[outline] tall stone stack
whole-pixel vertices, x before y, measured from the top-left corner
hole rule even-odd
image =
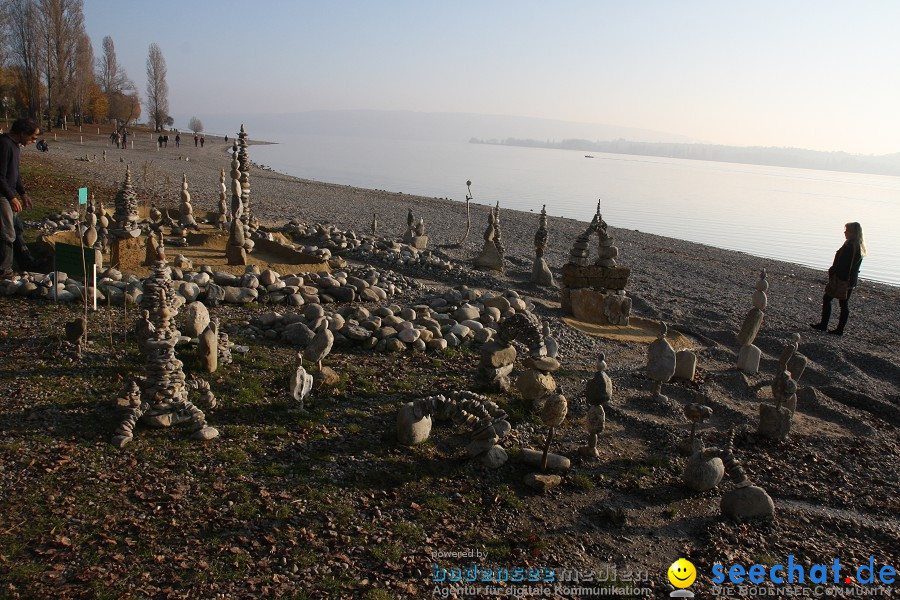
[[[494,243],[501,260],[501,265],[504,265],[502,269],[505,269],[504,261],[505,255],[505,249],[502,242],[502,235],[500,223],[499,208],[499,200],[494,209],[494,229],[495,227]]]
[[[126,175],[121,187],[115,198],[115,211],[109,233],[112,238],[111,251],[111,266],[120,269],[127,269],[139,266],[143,260],[143,248],[140,240],[141,230],[138,224],[139,220],[137,195],[132,186],[130,164],[126,169]]]
[[[126,168],[125,178],[115,198],[115,212],[113,216],[113,225],[111,233],[118,238],[137,238],[141,233],[138,223],[139,219],[137,195],[132,185],[130,164]]]
[[[412,209],[408,209],[407,222],[407,228],[402,238],[402,243],[410,244],[414,235],[414,228],[415,222],[413,214],[411,210]]]
[[[626,294],[625,290],[630,274],[630,268],[617,265],[616,258],[619,252],[607,230],[608,224],[602,219],[599,200],[597,211],[590,225],[576,240],[570,252],[569,262],[562,267],[561,306],[580,320],[605,325],[628,325],[632,301]],[[595,233],[598,237],[598,258],[592,263],[590,257],[590,239]]]
[[[86,204],[82,240],[83,245],[88,248],[94,248],[99,238],[99,234],[97,229],[98,223],[98,219],[95,211],[94,202],[94,196],[92,193]]]
[[[586,458],[599,458],[599,451],[597,447],[600,433],[605,429],[605,407],[611,402],[613,391],[613,382],[606,372],[607,366],[604,352],[598,356],[597,369],[593,378],[589,380],[585,388],[585,396],[589,407],[584,426],[589,436],[587,445],[579,448],[579,453]]]
[[[252,215],[250,203],[250,163],[248,145],[248,136],[242,123],[238,139],[239,150],[238,154],[240,177],[241,197],[243,212],[241,218],[244,228],[244,247],[248,253],[253,250],[254,244],[251,238],[252,222]]]
[[[490,209],[488,217],[488,224],[483,235],[484,243],[482,251],[473,261],[473,266],[477,268],[503,272],[504,268],[503,257],[496,243],[496,239],[498,230],[496,223],[496,218],[494,210]]]
[[[95,213],[97,217],[97,221],[100,249],[102,253],[108,252],[109,219],[105,212],[102,202],[103,201],[95,200],[93,192],[91,195],[91,199],[95,207]]]
[[[142,329],[145,338],[138,341],[146,351],[145,376],[126,385],[118,398],[118,405],[126,409],[126,416],[116,430],[112,443],[119,448],[133,440],[133,430],[139,420],[152,426],[164,427],[186,422],[191,424],[194,439],[209,440],[218,436],[218,431],[207,425],[203,412],[188,400],[188,389],[182,363],[175,355],[175,346],[181,335],[176,327],[174,319],[178,312],[174,286],[171,280],[160,235],[158,259],[151,267],[151,276],[145,284],[141,306],[150,325]],[[210,392],[203,396],[211,408],[215,406],[215,401]],[[208,391],[209,386],[199,386]]]
[[[191,203],[191,198],[185,173],[183,175],[181,194],[180,215],[179,222],[182,228],[186,228],[191,227],[196,228],[197,224],[193,214],[193,209]]]
[[[544,255],[549,239],[549,234],[547,224],[547,220],[546,205],[543,205],[541,212],[538,231],[536,233],[534,238],[535,252],[535,258],[532,269],[531,281],[539,285],[548,286],[554,286],[555,282]]]
[[[767,304],[767,295],[768,283],[766,279],[766,270],[762,269],[752,297],[753,306],[745,317],[741,328],[737,335],[737,341],[741,346],[738,356],[737,365],[742,372],[749,375],[758,373],[761,356],[761,350],[753,344],[761,326]]]
[[[223,167],[220,174],[219,199],[215,224],[221,229],[225,229],[227,225],[228,219],[227,188],[225,178],[225,171]]]
[[[229,265],[247,265],[248,261],[245,241],[244,224],[242,220],[243,211],[238,152],[238,144],[236,140],[232,147],[231,178],[231,188],[232,196],[231,207],[230,230],[229,238],[226,247],[226,258]]]

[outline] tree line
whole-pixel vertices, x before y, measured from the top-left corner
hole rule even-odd
[[[95,59],[93,46],[84,26],[83,0],[0,0],[0,98],[4,118],[9,119],[10,115],[34,117],[49,130],[55,127],[66,129],[70,124],[114,123],[117,128],[129,125],[141,117],[142,105],[147,109],[148,122],[158,131],[175,124],[169,113],[166,63],[159,45],[152,43],[149,48],[147,62],[147,88],[143,103],[135,85],[117,59],[115,45],[111,36],[103,37],[101,57]]]

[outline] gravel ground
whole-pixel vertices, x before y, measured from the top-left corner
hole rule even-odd
[[[576,460],[569,479],[587,475],[598,487],[575,492],[571,483],[559,494],[528,496],[524,507],[499,510],[498,483],[512,481],[507,473],[466,473],[486,499],[472,515],[460,513],[459,521],[477,522],[489,536],[511,531],[537,532],[510,550],[510,556],[539,556],[553,566],[635,564],[662,574],[674,556],[700,556],[705,562],[758,562],[768,555],[781,560],[788,552],[815,563],[839,556],[860,565],[871,553],[890,562],[896,555],[898,531],[896,496],[900,386],[898,304],[900,288],[863,281],[851,300],[852,313],[845,337],[811,331],[806,324],[818,319],[825,274],[809,268],[630,230],[610,228],[620,250],[621,263],[633,269],[628,289],[637,315],[662,321],[697,340],[699,367],[696,381],[667,384],[662,391],[675,401],[665,405],[648,402],[650,383],[644,374],[646,347],[585,336],[562,323],[556,292],[528,284],[538,215],[501,209],[502,231],[510,266],[506,275],[491,279],[492,287],[517,290],[532,299],[561,344],[558,380],[570,401],[570,413],[555,442],[560,452],[573,457],[585,438],[580,422],[586,411],[583,390],[599,351],[605,352],[615,390],[598,462]],[[431,248],[458,262],[470,260],[479,250],[489,208],[472,205],[472,228],[465,245],[453,248],[465,231],[464,203],[307,181],[256,168],[251,173],[252,210],[261,221],[329,222],[340,228],[368,232],[372,214],[378,214],[379,234],[401,236],[408,209],[425,220]],[[124,161],[131,161],[140,195],[163,206],[177,207],[182,173],[186,173],[196,210],[215,206],[220,169],[230,167],[224,140],[209,138],[204,149],[186,146],[158,151],[148,135],[128,151],[116,150],[93,138],[82,144],[58,140],[46,156],[29,149],[24,160],[44,161],[83,175],[86,184],[118,186],[124,175]],[[687,431],[679,404],[699,400],[709,404],[716,413],[702,428],[708,443],[722,444],[724,430],[737,427],[736,452],[754,482],[764,487],[774,498],[778,517],[773,523],[736,525],[717,518],[717,490],[689,497],[680,487],[676,462],[659,461]],[[798,330],[803,337],[799,349],[810,361],[799,385],[816,389],[798,409],[789,441],[775,445],[753,435],[760,403],[770,400],[769,384],[784,343]],[[756,343],[764,353],[760,374],[746,377],[735,368],[735,333],[749,308],[758,272],[768,271],[768,308]],[[557,276],[572,244],[588,223],[551,217],[547,259]],[[364,459],[391,426],[393,412],[372,411],[361,444],[343,455],[349,465]],[[388,380],[401,361],[420,361],[423,374],[432,371],[424,359],[334,354],[337,369],[368,360]],[[38,312],[3,303],[3,328],[15,333],[38,322]],[[289,428],[282,443],[285,463],[302,463],[312,443]],[[12,378],[0,390],[23,405],[14,414],[27,420],[35,391]],[[10,334],[7,352],[37,354],[42,361],[57,360],[40,340],[21,340]],[[433,546],[454,548],[461,543],[454,526],[428,528]],[[338,537],[318,540],[329,559],[351,552],[355,565],[358,553]],[[385,577],[403,584],[422,579],[428,562],[418,559],[413,566]],[[232,432],[246,428],[247,414],[231,409],[215,416]],[[520,442],[538,442],[542,433],[526,422],[516,432]],[[273,382],[284,385],[280,360],[273,360]],[[247,316],[237,307],[226,308],[229,322]],[[397,514],[422,510],[418,496],[413,509],[407,500]],[[379,572],[360,563],[358,578]],[[421,590],[396,593],[398,597],[422,597]],[[465,355],[450,366],[466,371]],[[13,440],[21,426],[17,424],[5,433]],[[429,547],[418,543],[415,551],[425,557]],[[245,543],[250,548],[259,536],[255,530]],[[459,282],[426,282],[438,288]],[[245,519],[228,525],[236,529],[246,526]],[[327,454],[341,452],[337,441]],[[92,403],[83,408],[93,420]],[[328,404],[328,419],[338,408]],[[258,571],[271,571],[261,560]],[[417,293],[401,300],[414,303]],[[40,203],[39,188],[31,196]],[[246,545],[239,536],[234,547]],[[278,476],[278,485],[291,479]]]

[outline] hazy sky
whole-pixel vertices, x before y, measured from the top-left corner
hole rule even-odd
[[[506,114],[655,129],[722,144],[784,146],[880,154],[900,151],[900,2],[893,0],[611,1],[379,0],[177,0],[84,0],[87,29],[99,58],[103,36],[112,35],[119,59],[144,96],[146,59],[150,42],[159,43],[167,62],[171,113],[182,128],[191,116],[338,109],[373,109]]]

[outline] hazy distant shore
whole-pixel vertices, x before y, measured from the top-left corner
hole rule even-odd
[[[647,156],[707,161],[857,173],[892,176],[900,176],[900,153],[876,156],[857,155],[844,152],[827,152],[795,148],[761,147],[740,147],[710,144],[641,142],[622,139],[609,141],[591,141],[584,139],[566,139],[560,142],[513,138],[484,140],[472,138],[469,143],[510,146],[558,149],[640,156]]]

